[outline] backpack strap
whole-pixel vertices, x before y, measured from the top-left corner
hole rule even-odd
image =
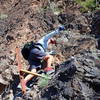
[[[44,51],[46,51],[42,44],[38,43],[35,44],[36,48],[37,48],[41,50],[39,47],[40,45],[42,47]]]

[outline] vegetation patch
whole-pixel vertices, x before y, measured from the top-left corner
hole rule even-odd
[[[9,16],[6,14],[0,14],[0,19],[2,20],[7,18]]]
[[[95,10],[100,9],[100,4],[98,0],[75,0],[77,4],[79,4],[81,6],[80,9],[81,12],[86,12]]]
[[[47,77],[45,78],[40,77],[42,78],[40,78],[38,84],[40,88],[42,88],[46,86],[46,84],[47,86],[50,78],[50,76],[48,75],[43,74],[43,76]]]

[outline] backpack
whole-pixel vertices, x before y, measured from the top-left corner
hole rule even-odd
[[[33,48],[36,48],[41,49],[36,45],[41,45],[42,47],[42,45],[38,43],[34,43],[32,40],[31,42],[27,42],[24,46],[21,51],[22,55],[26,61],[27,60],[28,60],[30,52]]]

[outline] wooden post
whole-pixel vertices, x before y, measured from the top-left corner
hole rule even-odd
[[[26,86],[24,81],[24,77],[22,73],[21,72],[22,67],[20,54],[20,50],[17,46],[16,49],[16,58],[18,66],[18,70],[20,79],[21,86],[22,88],[22,92],[25,93],[26,93]]]

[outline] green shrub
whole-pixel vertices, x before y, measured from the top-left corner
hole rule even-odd
[[[41,88],[42,88],[48,85],[48,84],[50,77],[51,76],[43,74],[43,76],[47,77],[45,78],[41,77],[38,82],[38,86]]]
[[[81,6],[80,11],[84,12],[91,11],[98,9],[100,9],[100,4],[95,0],[75,0],[77,4],[79,4]]]
[[[0,19],[5,19],[9,16],[7,14],[0,14]]]

